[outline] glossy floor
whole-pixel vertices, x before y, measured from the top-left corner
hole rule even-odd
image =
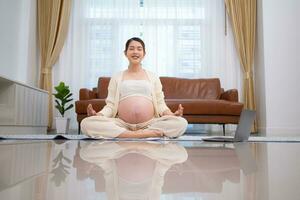
[[[133,200],[137,199],[196,200],[240,200],[244,199],[251,200],[258,199],[265,200],[300,199],[300,143],[241,143],[233,144],[194,142],[169,143],[141,142],[110,142],[88,141],[2,141],[0,145],[0,200],[14,200],[18,199],[27,200],[70,200],[89,199]]]

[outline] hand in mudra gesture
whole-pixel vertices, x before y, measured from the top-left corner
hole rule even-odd
[[[87,115],[89,116],[93,116],[97,115],[96,111],[94,110],[91,104],[90,103],[87,107]]]
[[[174,112],[174,115],[177,116],[182,116],[183,115],[183,111],[184,109],[182,105],[180,104],[179,103],[178,110]]]

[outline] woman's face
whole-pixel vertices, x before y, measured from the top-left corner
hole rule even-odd
[[[125,55],[128,59],[130,63],[135,64],[139,64],[143,60],[145,53],[142,44],[137,41],[131,41],[129,44],[127,51],[126,50]]]

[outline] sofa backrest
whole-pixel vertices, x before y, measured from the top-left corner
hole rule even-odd
[[[162,82],[165,99],[219,99],[221,95],[221,90],[220,81],[218,78],[200,79],[174,78],[176,77],[160,77],[161,82]]]
[[[162,82],[165,99],[219,99],[222,91],[220,84],[220,80],[218,78],[202,79],[188,79],[184,78],[166,77],[160,77],[161,82]],[[110,77],[100,77],[98,81],[98,98],[103,99],[107,97],[108,90],[107,90],[110,79]]]
[[[101,99],[105,99],[107,97],[108,91],[108,87],[110,79],[110,77],[100,77],[98,80],[98,98]]]

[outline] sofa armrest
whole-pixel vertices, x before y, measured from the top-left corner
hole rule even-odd
[[[79,95],[79,100],[86,100],[93,99],[97,98],[97,93],[93,91],[86,88],[82,88],[81,90],[80,88]]]
[[[220,99],[225,100],[231,101],[234,102],[238,102],[238,93],[237,89],[232,89],[228,90],[224,92],[221,93],[221,95]]]

